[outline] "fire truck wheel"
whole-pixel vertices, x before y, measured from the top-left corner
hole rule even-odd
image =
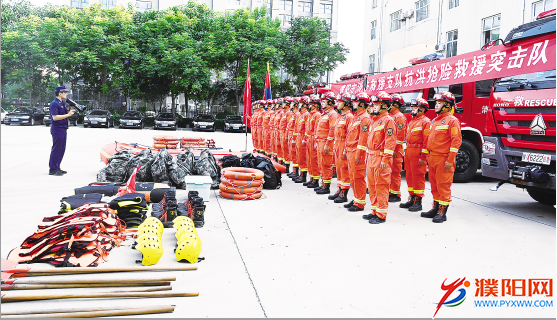
[[[478,151],[472,143],[467,140],[463,140],[460,148],[457,155],[456,160],[456,165],[454,177],[454,182],[468,182],[474,177],[476,173],[480,163],[480,159]]]
[[[550,205],[552,206],[556,204],[556,194],[555,190],[549,190],[536,188],[532,187],[527,187],[529,188],[526,188],[528,193],[531,197],[533,199],[544,205]]]

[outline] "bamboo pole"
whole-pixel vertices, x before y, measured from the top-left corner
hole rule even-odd
[[[155,271],[186,271],[197,270],[197,265],[190,265],[186,266],[173,266],[159,267],[155,266],[131,267],[109,268],[90,267],[68,268],[58,268],[48,269],[44,268],[38,269],[12,269],[0,270],[5,273],[14,273],[13,277],[24,276],[39,276],[58,275],[81,274],[112,273],[110,272],[132,272]]]
[[[93,284],[116,283],[114,282],[123,283],[135,283],[139,282],[162,281],[175,281],[176,277],[165,276],[165,277],[146,278],[136,279],[124,279],[120,278],[110,279],[46,279],[24,278],[19,278],[7,280],[3,280],[2,284],[68,284]]]
[[[32,309],[18,310],[5,312],[1,312],[0,315],[15,315],[38,314],[66,313],[77,312],[82,312],[103,311],[112,310],[133,309],[139,307],[121,306],[96,306],[94,307],[84,307],[65,308],[43,309]],[[151,308],[159,308],[174,307],[174,305],[155,305],[151,306],[145,306]]]
[[[53,289],[76,288],[105,287],[129,287],[152,286],[167,286],[171,285],[171,281],[153,281],[149,282],[141,282],[131,283],[121,282],[99,283],[90,283],[82,284],[78,283],[62,284],[18,284],[18,283],[2,285],[1,288],[3,290],[22,290],[45,289]]]
[[[34,314],[6,315],[2,314],[2,318],[80,318],[103,317],[107,317],[131,315],[151,314],[162,313],[172,313],[176,306],[154,306],[152,307],[144,307],[120,309],[110,309],[94,311],[68,312],[50,313]]]
[[[10,302],[27,301],[40,300],[63,299],[90,298],[149,298],[172,297],[181,297],[198,296],[199,292],[180,292],[168,291],[166,292],[111,292],[113,293],[105,292],[91,292],[69,293],[39,294],[14,295],[12,292],[4,293],[1,299],[2,303]]]

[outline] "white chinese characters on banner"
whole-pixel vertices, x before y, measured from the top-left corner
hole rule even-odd
[[[546,63],[547,61],[546,53],[545,53],[549,40],[545,40],[541,53],[540,54],[539,50],[542,44],[541,42],[534,44],[527,65],[528,66],[532,65],[530,64],[536,65],[540,60],[541,59],[543,63]]]
[[[505,56],[506,56],[506,52],[500,52],[499,49],[496,53],[492,54],[491,55],[491,63],[489,64],[490,68],[485,73],[489,73],[494,70],[496,71],[500,71],[502,70],[500,66],[503,65]]]
[[[518,50],[512,51],[513,56],[510,57],[507,69],[516,68],[521,68],[524,59],[527,55],[525,52],[529,50],[527,48],[523,49],[522,48],[521,46],[518,46]]]

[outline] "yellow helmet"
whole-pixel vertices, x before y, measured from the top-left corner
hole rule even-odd
[[[186,216],[179,216],[177,217],[172,221],[175,223],[175,224],[179,222],[185,221],[189,221],[192,222],[194,221],[190,218]]]
[[[142,265],[147,266],[156,264],[162,256],[163,252],[163,248],[161,244],[154,241],[143,241],[142,243],[137,245],[135,248],[142,253]]]
[[[192,232],[185,232],[181,234],[180,237],[177,242],[178,244],[182,243],[185,239],[190,238],[194,239],[197,238],[197,239],[199,238],[198,235]]]
[[[176,251],[176,258],[178,262],[184,259],[191,263],[195,263],[197,262],[202,249],[201,239],[197,238],[190,238],[188,237],[178,244]]]
[[[164,227],[163,223],[157,218],[152,216],[151,217],[147,217],[143,222],[144,223],[155,223],[163,227]]]
[[[176,223],[176,221],[173,226],[176,230],[178,230],[183,226],[187,226],[187,225],[191,226],[195,228],[195,225],[193,221],[189,221],[183,220],[181,221]]]
[[[140,230],[144,228],[156,228],[162,236],[163,233],[164,227],[165,226],[158,225],[160,224],[152,223],[143,223],[138,226],[138,230]]]
[[[175,235],[177,240],[179,240],[182,235],[187,232],[192,233],[194,233],[197,237],[198,235],[198,234],[195,228],[191,226],[187,225],[183,225],[180,229],[179,228]]]
[[[162,244],[162,240],[161,239],[158,235],[151,234],[147,233],[149,234],[143,234],[136,239],[136,246],[140,244],[145,241],[153,241]]]
[[[162,234],[157,228],[153,227],[145,227],[138,230],[137,235],[138,237],[144,234],[148,234],[155,235],[160,238],[161,238]]]

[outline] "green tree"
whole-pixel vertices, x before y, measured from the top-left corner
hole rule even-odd
[[[310,84],[314,83],[321,74],[335,69],[339,63],[346,61],[346,54],[350,51],[340,43],[330,43],[330,31],[323,19],[314,17],[310,18],[301,17],[297,17],[292,19],[290,28],[285,31],[281,40],[280,45],[282,55],[282,59],[281,63],[289,74],[293,77],[293,83],[298,93],[301,92]]]

